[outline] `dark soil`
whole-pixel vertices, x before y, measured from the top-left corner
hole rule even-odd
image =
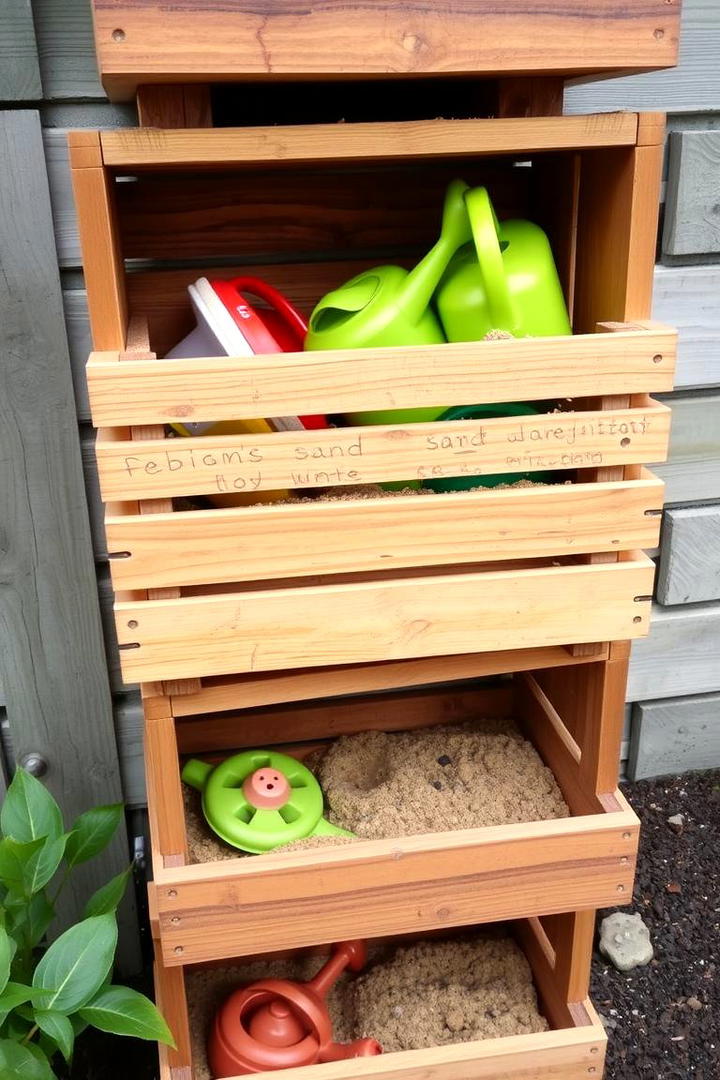
[[[641,913],[649,928],[656,956],[649,966],[622,975],[596,954],[594,959],[591,996],[608,1027],[609,1045],[605,1079],[615,1080],[720,1080],[720,1003],[719,986],[720,920],[720,771],[627,784],[623,791],[642,820],[641,847],[633,904],[623,910]],[[78,1041],[71,1080],[157,1080],[156,1046],[89,1032]],[[666,819],[679,813],[686,819],[682,831],[676,832]],[[150,986],[133,984],[149,993]]]
[[[720,771],[640,782],[625,786],[624,793],[642,821],[640,854],[633,904],[624,910],[640,913],[649,928],[655,956],[650,965],[622,974],[596,953],[590,994],[608,1029],[609,1043],[605,1080],[718,1080],[720,1076],[720,873]],[[685,823],[680,831],[668,824],[668,818],[682,813]]]

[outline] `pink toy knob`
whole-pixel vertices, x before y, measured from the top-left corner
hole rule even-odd
[[[271,767],[261,767],[245,779],[243,786],[243,794],[251,805],[259,809],[277,809],[285,805],[290,797],[291,787],[285,775],[280,771]]]

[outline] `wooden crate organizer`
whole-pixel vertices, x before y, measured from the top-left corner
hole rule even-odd
[[[220,6],[207,0],[181,0],[169,7],[158,0],[93,0],[96,44],[103,83],[112,100],[129,99],[140,84],[205,82],[238,79],[332,78],[469,74],[572,74],[666,67],[676,63],[680,13],[678,0],[648,0],[642,4],[604,0],[594,0],[590,11],[586,0],[562,0],[542,9],[532,0],[509,0],[501,6],[489,0],[437,1],[431,6],[415,2],[383,4],[379,15],[377,4],[364,0],[349,8],[324,0],[310,5],[266,1],[252,6],[233,0]]]
[[[672,388],[675,332],[640,322],[649,303],[652,263],[646,248],[656,222],[636,217],[640,193],[658,188],[661,153],[657,115],[609,114],[597,117],[563,117],[229,130],[116,131],[72,139],[74,175],[86,255],[96,353],[87,366],[101,487],[109,508],[107,525],[123,671],[128,682],[180,678],[626,638],[646,633],[653,567],[638,551],[657,542],[662,487],[641,466],[666,456],[670,412],[646,394]],[[489,183],[503,201],[504,213],[536,216],[549,230],[578,333],[574,337],[243,358],[157,360],[188,328],[187,284],[199,271],[135,271],[135,259],[183,257],[226,259],[241,246],[256,259],[273,250],[278,261],[257,269],[304,305],[371,260],[366,249],[380,245],[420,249],[433,238],[441,190],[455,171]],[[558,401],[564,411],[526,420],[506,419],[235,437],[162,439],[167,423],[326,411],[514,400],[519,385],[527,401]],[[169,499],[243,489],[304,488],[518,469],[558,468],[575,483],[556,487],[405,498],[175,512]],[[147,337],[127,333],[147,318]],[[515,167],[530,154],[532,168]]]
[[[521,920],[511,927],[530,964],[541,1010],[549,1022],[550,1031],[404,1052],[311,1067],[314,1074],[324,1080],[349,1080],[356,1077],[371,1080],[450,1080],[536,1080],[547,1077],[557,1080],[585,1080],[602,1075],[606,1043],[605,1029],[586,995],[594,922],[592,911]],[[178,1043],[175,1051],[160,1046],[160,1080],[195,1080],[195,1065],[204,1051],[192,1045],[188,1015],[188,969],[164,967],[160,962],[155,967],[156,996]],[[308,1068],[285,1070],[288,1080],[298,1080],[309,1075]],[[242,981],[242,961],[238,962],[238,982]]]
[[[153,847],[152,906],[162,962],[170,966],[339,940],[352,935],[375,936],[627,902],[631,899],[638,834],[638,820],[615,787],[628,650],[614,647],[612,658],[575,659],[567,650],[555,650],[418,662],[401,673],[407,687],[473,672],[505,671],[539,662],[552,665],[515,676],[511,685],[492,688],[461,686],[326,699],[320,703],[243,709],[248,687],[244,682],[225,684],[225,711],[208,714],[202,709],[208,690],[182,698],[185,715],[172,716],[172,701],[151,698],[146,729],[146,767]],[[276,745],[302,758],[324,739],[356,731],[410,729],[486,716],[514,715],[556,778],[573,815],[563,819],[362,842],[350,845],[189,865],[179,757],[199,755],[216,761],[241,748]],[[387,682],[383,664],[363,670],[365,690]],[[302,699],[308,692],[299,678],[294,695]],[[276,696],[272,680],[268,680],[265,699]],[[287,674],[283,697],[293,698]],[[316,679],[315,695],[321,694],[322,677]],[[208,691],[218,705],[216,683]]]

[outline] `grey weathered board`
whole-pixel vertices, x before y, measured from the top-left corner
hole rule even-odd
[[[720,603],[668,607],[653,605],[650,636],[633,642],[626,700],[633,701],[720,691]]]
[[[567,112],[579,113],[628,109],[661,110],[678,113],[717,110],[720,97],[720,5],[717,0],[682,0],[682,15],[680,39],[680,61],[676,69],[599,81],[584,81],[568,87],[565,94],[565,108]]]
[[[692,770],[720,768],[720,694],[715,693],[637,703],[633,712],[632,732],[628,765],[628,779],[633,780]]]
[[[720,384],[720,264],[685,266],[656,266],[654,284],[653,317],[679,329],[679,345],[675,385],[679,389],[711,386]]]
[[[3,273],[0,277],[0,514],[4,539],[0,547],[0,667],[9,723],[19,760],[27,752],[38,752],[49,761],[47,784],[61,803],[68,822],[91,805],[121,798],[110,692],[103,646],[76,421],[39,116],[35,111],[0,112],[0,250],[3,254]],[[107,852],[79,869],[61,899],[62,922],[77,919],[90,892],[128,863],[128,841],[123,826]],[[139,960],[133,898],[129,897],[123,913],[126,960]]]
[[[715,254],[720,252],[720,129],[671,132],[669,139],[669,166],[665,205],[665,219],[663,235],[663,251],[665,255],[680,256],[695,254]]]
[[[720,499],[720,390],[704,392],[691,392],[661,396],[663,401],[672,406],[672,423],[670,440],[669,461],[652,467],[666,482],[665,503],[679,503],[705,501]]]
[[[38,47],[45,100],[80,99],[104,99],[105,95],[99,79],[95,55],[90,0],[33,0],[37,31]]]
[[[30,0],[3,0],[0,9],[0,102],[32,102],[42,98],[42,90],[31,4]]]
[[[705,506],[676,507],[666,510],[663,525],[663,534],[656,589],[658,603],[669,605],[701,602],[720,599],[720,504]]]

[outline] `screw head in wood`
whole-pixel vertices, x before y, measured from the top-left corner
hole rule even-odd
[[[36,777],[44,776],[47,772],[49,767],[48,761],[43,755],[38,752],[29,752],[22,756],[18,763],[27,772]]]

